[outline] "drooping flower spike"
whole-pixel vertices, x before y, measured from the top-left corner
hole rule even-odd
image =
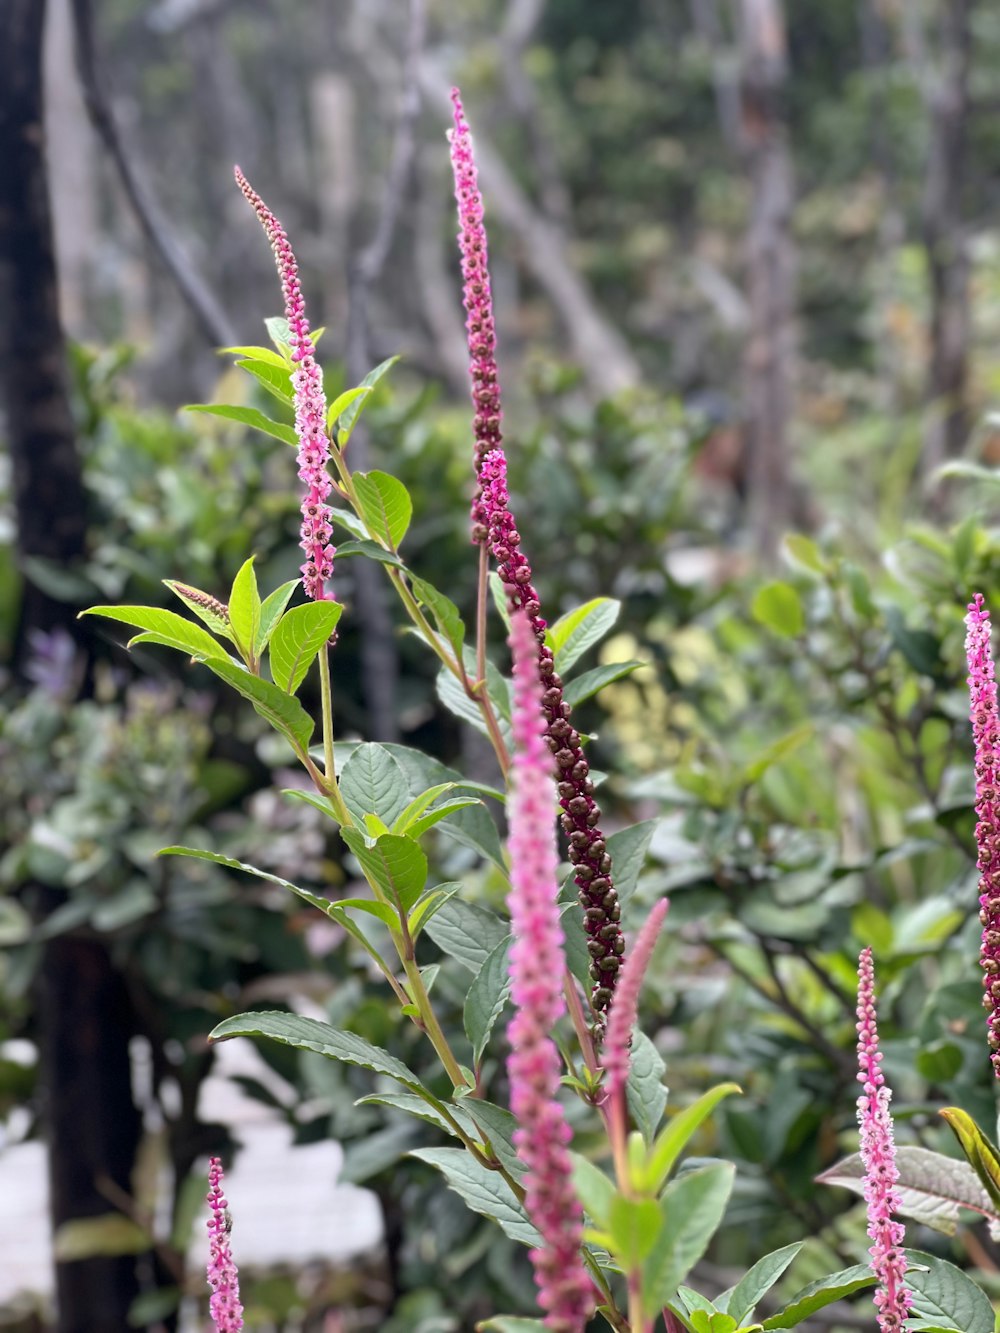
[[[571,1186],[570,1129],[557,1096],[561,1073],[560,1059],[551,1032],[566,1008],[562,992],[565,962],[558,904],[558,865],[553,814],[554,800],[551,757],[545,745],[534,637],[527,616],[519,610],[512,615],[511,641],[514,663],[512,790],[508,801],[511,894],[509,900],[513,939],[509,965],[515,1014],[508,1027],[511,1110],[519,1123],[513,1141],[527,1168],[525,1210],[542,1237],[542,1245],[530,1252],[546,1326],[561,1333],[581,1333],[594,1306],[592,1287],[580,1257],[583,1229],[583,1212]]]
[[[325,503],[333,485],[327,471],[329,443],[326,431],[326,403],[321,371],[316,361],[295,256],[282,225],[270,211],[237,166],[235,176],[240,189],[258,216],[272,247],[281,283],[295,370],[292,377],[298,450],[299,477],[306,487],[302,503],[301,546],[307,558],[301,567],[304,590],[311,599],[320,601],[332,598],[325,585],[332,576],[335,548],[331,543],[332,529],[329,504]]]
[[[966,647],[972,728],[975,750],[975,792],[977,863],[980,875],[980,919],[983,929],[979,962],[983,970],[984,1006],[988,1011],[988,1040],[994,1073],[1000,1078],[1000,785],[1000,719],[998,715],[997,690],[991,648],[991,622],[982,595],[977,593],[968,607]]]
[[[533,586],[531,566],[520,548],[520,535],[510,510],[505,457],[502,450],[492,450],[484,459],[482,469],[482,503],[490,544],[511,609],[520,608],[529,617],[536,644],[537,666],[543,685],[542,705],[546,726],[546,741],[557,765],[557,790],[578,894],[583,912],[593,982],[592,1005],[599,1019],[606,1013],[615,990],[624,950],[618,896],[613,882],[611,858],[600,826],[601,812],[593,796],[594,788],[578,732],[570,722],[571,708],[564,698],[562,681],[554,666],[553,654],[545,642],[546,621],[541,617],[539,598]]]
[[[631,1061],[631,1036],[638,1017],[638,1006],[642,984],[652,956],[653,950],[669,906],[668,899],[660,899],[652,908],[635,941],[623,968],[608,1017],[607,1028],[601,1057],[605,1075],[605,1086],[611,1099],[619,1098],[624,1092]]]
[[[880,1068],[882,1057],[879,1046],[874,995],[874,971],[871,948],[866,948],[859,956],[857,1014],[859,1081],[864,1087],[857,1104],[861,1155],[865,1167],[864,1192],[867,1208],[871,1266],[879,1284],[874,1299],[881,1333],[896,1333],[903,1328],[913,1298],[905,1285],[906,1261],[903,1249],[904,1226],[892,1218],[900,1206],[892,1120],[889,1108],[891,1094]]]
[[[243,1328],[243,1309],[240,1299],[238,1273],[232,1255],[229,1237],[230,1226],[227,1201],[223,1191],[223,1170],[220,1158],[212,1157],[209,1163],[209,1191],[207,1197],[211,1215],[207,1224],[210,1242],[210,1258],[207,1270],[208,1281],[212,1291],[210,1299],[210,1313],[217,1333],[239,1333]]]
[[[454,111],[454,128],[448,133],[454,178],[459,227],[458,237],[462,264],[463,290],[470,361],[470,372],[474,413],[474,463],[477,485],[471,512],[473,542],[480,544],[487,539],[486,522],[482,506],[480,475],[486,453],[502,445],[500,391],[496,360],[496,336],[488,264],[487,239],[483,219],[483,209],[469,127],[465,118],[459,90],[453,87],[451,94]]]

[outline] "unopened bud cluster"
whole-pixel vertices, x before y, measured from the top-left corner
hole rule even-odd
[[[991,649],[991,622],[980,593],[968,605],[966,647],[972,728],[975,747],[975,808],[978,819],[976,833],[978,855],[980,919],[983,929],[979,962],[983,970],[984,1006],[988,1011],[988,1040],[994,1072],[1000,1078],[1000,721],[998,717],[997,692]]]

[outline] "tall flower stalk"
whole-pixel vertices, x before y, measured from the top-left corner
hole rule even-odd
[[[874,1298],[879,1328],[884,1333],[896,1333],[903,1328],[912,1300],[905,1283],[906,1261],[902,1246],[905,1227],[892,1219],[900,1206],[892,1120],[889,1108],[891,1093],[882,1074],[874,994],[874,970],[871,948],[865,948],[859,957],[857,1011],[859,1081],[864,1087],[857,1104],[861,1155],[865,1167],[864,1192],[867,1208],[871,1266],[879,1285]]]
[[[327,500],[333,485],[326,469],[329,458],[329,441],[326,430],[326,403],[321,370],[317,364],[295,256],[282,225],[252,188],[240,168],[235,167],[235,176],[240,189],[258,216],[272,247],[281,283],[295,369],[292,377],[298,450],[299,477],[306,487],[302,502],[301,545],[306,557],[301,569],[304,589],[309,598],[319,601],[333,598],[324,585],[332,577],[335,548],[331,543],[332,534],[331,513]]]
[[[994,1073],[1000,1078],[1000,786],[1000,720],[998,716],[997,689],[991,650],[991,622],[982,595],[977,593],[968,607],[966,647],[971,718],[975,752],[975,792],[977,863],[980,875],[980,920],[983,927],[979,962],[983,970],[984,1006],[988,1011],[988,1041]]]
[[[210,1258],[207,1270],[208,1281],[212,1291],[210,1299],[210,1313],[217,1333],[239,1333],[243,1328],[243,1309],[240,1298],[237,1268],[232,1256],[229,1238],[230,1227],[227,1201],[223,1189],[223,1170],[220,1158],[212,1157],[209,1164],[209,1190],[207,1198],[211,1213],[207,1226],[210,1240]]]
[[[513,731],[515,744],[509,802],[510,902],[513,943],[509,962],[515,1013],[506,1033],[511,1047],[508,1062],[512,1110],[519,1124],[513,1140],[528,1170],[525,1182],[525,1209],[542,1237],[542,1245],[530,1252],[541,1306],[546,1312],[545,1324],[559,1333],[581,1333],[593,1308],[592,1290],[581,1257],[583,1212],[570,1184],[571,1164],[568,1152],[571,1131],[557,1097],[561,1073],[560,1059],[551,1032],[565,1011],[561,985],[565,967],[558,903],[558,864],[552,814],[554,803],[551,759],[544,744],[534,637],[528,617],[520,610],[512,616],[511,640],[514,663]]]

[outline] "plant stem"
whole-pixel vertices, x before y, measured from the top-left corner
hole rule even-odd
[[[426,1032],[455,1088],[467,1087],[467,1081],[461,1070],[435,1014],[418,967],[414,958],[403,958],[403,964],[409,984],[410,995],[418,1010]]]
[[[486,667],[486,646],[487,598],[489,563],[489,552],[485,539],[480,546],[480,550],[476,614],[476,665],[477,679],[481,681],[485,679]]]
[[[318,785],[322,793],[328,797],[338,820],[342,826],[351,826],[353,821],[340,793],[335,771],[332,690],[328,651],[328,645],[324,645],[319,654],[323,738],[325,771]],[[319,775],[310,761],[306,766],[315,782]]]

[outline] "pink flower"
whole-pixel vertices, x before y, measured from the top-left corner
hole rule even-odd
[[[654,905],[637,938],[622,971],[609,1014],[602,1058],[609,1097],[616,1098],[624,1092],[630,1065],[630,1052],[632,1031],[637,1020],[640,991],[658,935],[669,906],[668,899],[661,899]]]
[[[227,1201],[223,1192],[223,1170],[220,1158],[212,1157],[209,1163],[209,1192],[206,1198],[212,1213],[207,1225],[210,1239],[210,1259],[207,1270],[208,1281],[211,1288],[210,1313],[217,1333],[236,1333],[243,1328],[243,1308],[240,1301],[238,1275],[229,1244],[229,1228]]]
[[[449,132],[459,225],[459,244],[461,253],[464,303],[467,313],[467,328],[474,413],[474,460],[477,483],[486,452],[501,447],[501,408],[496,356],[496,336],[488,264],[487,239],[483,221],[483,209],[469,127],[465,119],[459,90],[453,87],[451,94],[454,110],[454,129]],[[477,488],[472,507],[472,541],[480,544],[487,536],[481,501],[481,491]]]
[[[571,1131],[557,1097],[562,1065],[551,1032],[565,1009],[562,991],[565,962],[558,904],[558,865],[553,821],[554,797],[550,758],[544,743],[535,640],[526,614],[517,610],[512,616],[511,643],[514,660],[513,726],[515,746],[509,807],[511,875],[510,910],[514,940],[509,962],[515,1013],[506,1033],[511,1047],[507,1065],[511,1091],[511,1108],[519,1124],[514,1141],[527,1170],[525,1209],[542,1237],[542,1245],[531,1252],[540,1304],[547,1312],[545,1324],[561,1333],[581,1333],[593,1308],[592,1289],[580,1255],[583,1227],[583,1212],[570,1184],[571,1164],[568,1152]]]
[[[966,648],[972,726],[975,749],[975,807],[978,818],[976,829],[982,933],[980,964],[984,972],[984,1006],[989,1010],[988,1039],[995,1074],[1000,1078],[1000,789],[1000,722],[998,718],[997,689],[991,652],[991,622],[981,594],[977,594],[968,606]]]
[[[892,1120],[889,1109],[891,1094],[880,1068],[882,1056],[879,1050],[874,995],[874,973],[871,948],[865,948],[859,958],[857,1015],[859,1080],[864,1086],[857,1103],[861,1155],[865,1168],[864,1193],[867,1205],[871,1266],[880,1285],[874,1299],[881,1333],[895,1333],[903,1328],[913,1299],[904,1282],[907,1264],[902,1247],[905,1227],[891,1218],[900,1206]]]
[[[325,591],[325,581],[332,577],[335,548],[332,544],[331,510],[326,501],[331,489],[331,481],[327,472],[329,445],[325,424],[326,404],[321,371],[316,362],[295,257],[283,227],[252,188],[240,169],[235,167],[235,176],[241,190],[261,221],[274,253],[282,288],[293,361],[296,367],[292,377],[295,407],[295,427],[299,442],[298,458],[300,479],[306,488],[302,504],[301,546],[307,557],[301,568],[306,595],[317,601],[332,597]]]
[[[541,617],[539,599],[532,583],[532,568],[520,548],[520,535],[510,510],[505,457],[502,450],[491,450],[484,458],[481,471],[482,515],[486,524],[491,552],[496,560],[510,608],[522,610],[528,616],[535,639],[538,671],[543,683],[542,707],[546,725],[546,741],[556,761],[563,830],[566,834],[591,955],[592,1005],[599,1018],[607,1009],[613,995],[625,947],[620,926],[620,906],[611,873],[611,859],[600,824],[601,812],[593,796],[594,788],[578,732],[570,722],[571,710],[563,695],[563,683],[554,666],[553,654],[545,643],[546,621]]]

